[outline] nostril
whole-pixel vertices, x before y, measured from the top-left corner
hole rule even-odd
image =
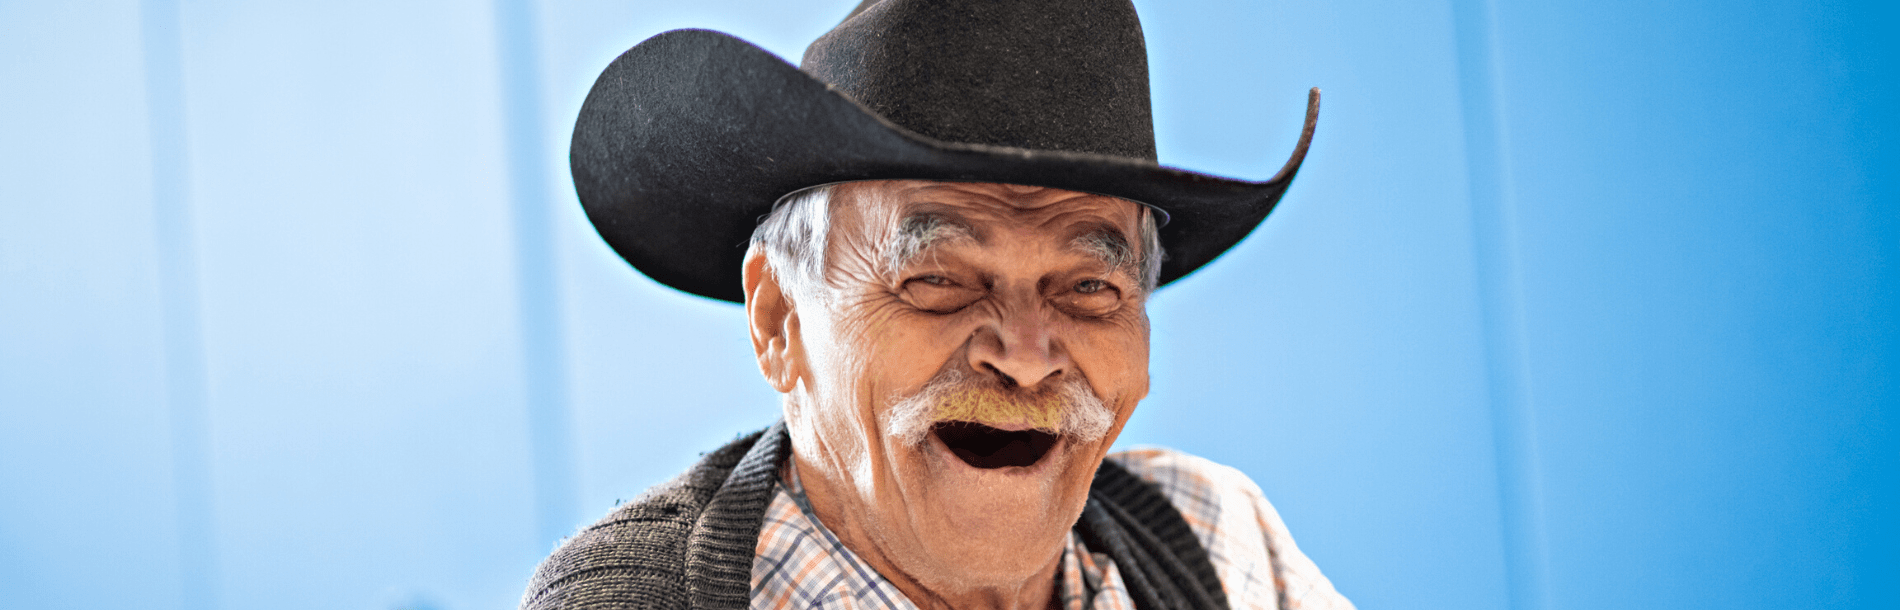
[[[1015,379],[992,364],[983,362],[982,366],[998,378],[1002,386],[1006,389],[1013,389],[1019,385]]]

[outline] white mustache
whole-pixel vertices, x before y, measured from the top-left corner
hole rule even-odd
[[[1055,386],[1033,398],[1013,395],[955,369],[948,369],[939,374],[914,395],[897,400],[878,417],[886,434],[907,445],[916,446],[924,443],[933,425],[942,421],[971,421],[981,424],[1007,425],[1029,423],[1032,427],[1085,443],[1101,440],[1113,424],[1115,413],[1096,395],[1081,376],[1067,376]],[[984,408],[972,409],[967,406],[974,400]]]

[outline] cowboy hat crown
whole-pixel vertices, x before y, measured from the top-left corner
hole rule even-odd
[[[1281,198],[1303,159],[1316,121],[1318,90],[1310,92],[1305,128],[1291,158],[1275,177],[1257,183],[1168,168],[1156,163],[1143,39],[1133,5],[1126,0],[868,0],[808,48],[799,68],[735,37],[705,30],[676,30],[650,38],[618,57],[594,83],[577,121],[570,157],[577,192],[593,225],[622,258],[657,281],[696,295],[743,302],[739,277],[745,249],[758,220],[786,193],[823,184],[862,180],[911,179],[1013,183],[1104,194],[1139,202],[1162,212],[1163,285],[1206,264],[1250,233]]]
[[[946,2],[927,0],[869,0],[841,24],[809,46],[800,68],[886,119],[917,134],[948,142],[975,143],[1032,150],[1061,150],[1155,160],[1145,47],[1133,5],[1095,0]]]

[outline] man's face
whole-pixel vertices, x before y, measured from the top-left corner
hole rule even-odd
[[[785,313],[762,326],[785,337],[778,360],[760,356],[768,377],[792,395],[786,414],[799,470],[819,517],[874,566],[940,594],[1002,586],[1054,568],[1062,542],[1083,507],[1094,472],[1136,404],[1147,392],[1148,329],[1140,271],[1139,206],[1126,200],[1066,191],[992,184],[909,181],[846,183],[833,192],[825,285],[813,294],[789,294]],[[748,300],[756,340],[765,308]],[[749,297],[759,293],[748,278]]]

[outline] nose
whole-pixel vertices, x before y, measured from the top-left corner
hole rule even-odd
[[[1053,325],[1045,311],[1022,311],[1009,314],[979,328],[974,335],[968,353],[971,368],[981,374],[995,375],[1005,387],[1023,386],[1030,389],[1060,376],[1073,364],[1055,336]]]

